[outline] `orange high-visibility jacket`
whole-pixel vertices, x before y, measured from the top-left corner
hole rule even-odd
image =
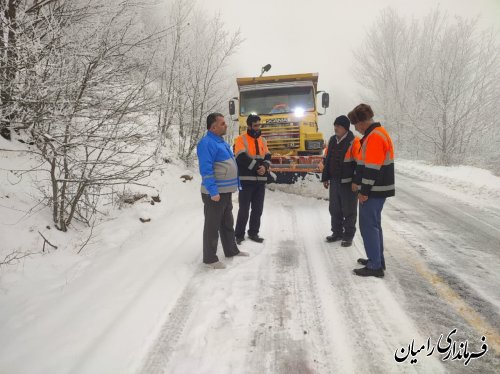
[[[267,183],[267,172],[271,163],[271,155],[268,149],[266,140],[261,135],[257,138],[252,137],[248,133],[244,133],[235,139],[234,148],[234,152],[238,168],[239,175],[242,186],[249,183]],[[262,165],[266,168],[266,172],[263,176],[257,175],[257,170]]]
[[[374,197],[389,197],[395,195],[394,153],[393,143],[387,131],[378,123],[373,123],[367,130],[361,140],[361,148],[357,156],[357,161],[356,172],[354,180],[356,184],[360,185],[360,193],[367,196]]]

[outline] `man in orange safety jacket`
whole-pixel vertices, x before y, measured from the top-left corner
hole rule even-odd
[[[361,149],[358,153],[356,171],[352,188],[358,191],[359,209],[359,225],[365,248],[367,259],[358,259],[358,262],[366,267],[354,270],[355,275],[383,277],[385,268],[383,237],[381,222],[381,214],[386,198],[390,197],[395,195],[394,150],[392,141],[386,129],[373,120],[374,114],[370,106],[365,104],[360,104],[348,114],[350,121],[363,136],[361,140]]]
[[[249,115],[247,119],[247,132],[236,138],[234,146],[234,151],[238,169],[241,186],[239,193],[239,208],[235,230],[236,241],[239,245],[245,238],[245,231],[249,216],[249,210],[251,209],[248,236],[250,240],[261,243],[265,240],[259,235],[265,195],[265,187],[268,177],[271,160],[271,155],[268,149],[266,140],[261,135],[261,120],[259,116],[255,115]]]

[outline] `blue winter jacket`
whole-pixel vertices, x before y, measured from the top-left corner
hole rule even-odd
[[[220,193],[227,193],[236,192],[239,187],[239,182],[237,165],[232,151],[229,145],[225,142],[223,138],[208,131],[206,135],[201,139],[197,146],[197,153],[199,161],[199,167],[202,178],[201,192],[205,194],[209,194],[214,197]]]

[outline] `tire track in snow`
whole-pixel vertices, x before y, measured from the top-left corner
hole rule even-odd
[[[471,351],[479,350],[480,338],[483,334],[487,336],[490,352],[479,360],[473,362],[466,368],[461,361],[449,361],[444,364],[450,372],[485,373],[497,373],[500,366],[500,358],[495,353],[495,330],[487,320],[495,317],[489,314],[487,319],[483,317],[484,313],[480,304],[476,303],[477,296],[472,298],[462,296],[466,286],[463,282],[447,275],[453,264],[443,271],[432,262],[433,251],[418,242],[416,237],[402,229],[400,221],[395,222],[386,218],[386,222],[395,234],[390,249],[392,253],[390,261],[392,271],[395,275],[391,281],[396,293],[400,295],[401,302],[409,314],[415,321],[419,321],[419,328],[424,335],[430,337],[435,341],[441,333],[445,335],[454,328],[458,329],[455,341],[469,340]],[[421,250],[428,250],[425,256],[421,256]],[[455,293],[454,289],[461,290]]]
[[[445,204],[441,207],[436,205],[436,199],[428,200],[418,196],[419,192],[427,196],[431,191],[419,189],[411,189],[414,185],[405,183],[401,189],[404,198],[397,205],[389,204],[390,209],[388,215],[393,223],[394,230],[401,236],[405,237],[407,243],[419,253],[419,257],[423,258],[430,269],[446,281],[447,285],[478,312],[489,319],[492,325],[500,326],[500,296],[498,289],[500,282],[497,269],[500,269],[500,238],[486,226],[477,226],[469,221],[468,216],[452,215],[449,211],[449,204]],[[481,211],[471,210],[475,214],[481,214]],[[439,196],[435,198],[443,201]],[[497,223],[500,224],[500,216]]]
[[[192,302],[195,291],[191,283],[185,288],[172,309],[168,314],[166,321],[161,328],[159,333],[142,366],[141,373],[148,374],[157,374],[166,372],[168,363],[172,353],[185,328],[187,321],[191,314],[193,306]]]
[[[419,341],[419,332],[414,321],[409,318],[397,299],[389,288],[388,281],[390,274],[383,279],[357,277],[351,271],[357,266],[356,259],[363,256],[364,248],[356,236],[353,247],[343,248],[337,243],[327,243],[323,240],[330,225],[329,216],[325,215],[315,221],[308,219],[321,204],[315,204],[309,207],[308,212],[303,212],[303,219],[299,223],[306,235],[305,240],[311,244],[310,258],[318,265],[314,268],[328,279],[331,289],[325,294],[325,298],[334,299],[340,312],[333,318],[339,318],[336,324],[343,327],[342,338],[346,336],[352,359],[350,372],[391,373],[437,373],[444,372],[445,368],[434,358],[430,357],[417,366],[408,366],[398,365],[393,358],[395,350],[405,345],[414,338]],[[323,204],[325,211],[328,205]]]
[[[486,227],[470,222],[467,217],[456,215],[450,212],[447,204],[437,205],[435,200],[425,198],[433,192],[426,190],[420,192],[425,196],[419,197],[417,193],[421,189],[409,191],[413,185],[403,184],[397,203],[389,202],[387,214],[393,221],[399,223],[394,226],[400,235],[405,236],[407,240],[433,268],[450,280],[450,285],[455,284],[454,290],[464,298],[475,299],[474,304],[484,310],[488,310],[487,314],[499,316],[500,306],[498,270],[500,266],[500,239]],[[481,214],[475,210],[473,214]],[[445,201],[442,197],[436,198]],[[500,225],[500,216],[497,221]],[[461,282],[456,281],[461,278]]]
[[[266,249],[270,258],[265,267],[259,272],[261,293],[255,307],[255,313],[252,325],[255,330],[250,344],[252,348],[247,358],[248,373],[271,373],[275,374],[286,373],[332,373],[334,363],[328,341],[325,337],[323,316],[311,270],[306,258],[304,245],[299,235],[295,212],[290,205],[284,209],[273,204],[272,209],[280,212],[279,217],[275,217],[271,228],[276,236],[279,227],[291,228],[286,234],[293,233],[291,238],[280,240],[273,237],[266,239]]]
[[[405,178],[399,190],[399,198],[388,204],[386,213],[391,230],[396,234],[398,241],[393,249],[395,257],[400,261],[398,281],[401,285],[401,294],[408,299],[417,294],[421,301],[408,311],[414,315],[425,315],[423,328],[433,335],[438,331],[444,333],[457,327],[460,340],[469,339],[471,344],[478,343],[480,337],[485,334],[491,352],[467,367],[468,372],[475,373],[497,372],[500,365],[500,337],[498,327],[500,321],[498,292],[499,280],[497,272],[492,270],[499,263],[498,250],[494,249],[496,243],[500,245],[495,232],[489,231],[488,226],[477,226],[477,220],[471,223],[468,215],[464,216],[450,214],[450,203],[444,196],[416,185]],[[410,271],[419,275],[420,289],[415,288],[415,279],[409,281]],[[482,214],[482,210],[473,207],[469,210],[475,214]],[[446,363],[457,370],[464,370],[463,366]],[[461,208],[463,203],[456,202]],[[431,319],[429,315],[436,317]]]

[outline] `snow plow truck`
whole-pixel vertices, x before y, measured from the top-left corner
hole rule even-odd
[[[318,117],[323,114],[318,112],[317,99],[321,94],[321,105],[325,112],[329,105],[329,93],[317,90],[318,78],[317,73],[237,78],[239,96],[229,101],[229,112],[232,119],[236,112],[235,100],[239,102],[237,118],[239,135],[247,131],[246,118],[251,114],[260,115],[262,124],[261,130],[272,156],[270,169],[272,178],[268,181],[278,183],[293,183],[309,174],[319,175],[322,169],[323,151],[325,143],[323,135],[318,129]]]

